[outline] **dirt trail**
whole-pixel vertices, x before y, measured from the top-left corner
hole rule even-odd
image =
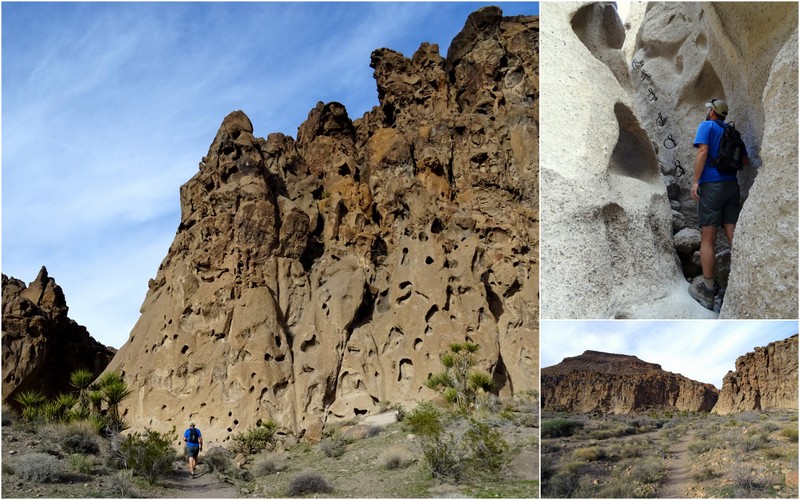
[[[170,490],[174,490],[176,498],[237,498],[237,491],[235,487],[228,483],[220,481],[217,475],[210,472],[207,467],[198,464],[195,478],[192,478],[190,472],[184,468],[174,472],[166,478],[163,485]]]
[[[665,476],[665,481],[658,495],[659,498],[690,498],[689,490],[694,481],[691,475],[688,446],[692,438],[690,435],[685,435],[680,438],[678,442],[670,448],[670,455],[667,461]]]

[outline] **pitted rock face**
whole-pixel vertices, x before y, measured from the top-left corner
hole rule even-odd
[[[717,401],[718,393],[714,386],[689,379],[681,375],[662,370],[660,365],[642,361],[634,356],[587,351],[579,356],[566,358],[559,364],[542,369],[542,410],[572,413],[585,413],[622,414],[657,409],[666,409],[696,411],[710,411]]]
[[[92,338],[83,326],[79,325],[67,316],[68,308],[63,291],[49,275],[46,268],[42,267],[36,279],[27,286],[19,279],[2,275],[2,294],[3,306],[2,329],[2,368],[3,378],[2,393],[3,401],[13,405],[13,398],[20,393],[29,390],[40,391],[48,397],[73,390],[69,383],[70,374],[77,369],[86,369],[97,375],[102,372],[111,360],[116,350],[101,344]]]
[[[754,351],[736,359],[736,370],[729,372],[724,378],[719,400],[714,409],[715,413],[726,414],[740,411],[761,410],[798,410],[798,334],[784,340],[773,342],[764,347],[756,347]]]
[[[493,374],[500,398],[536,388],[538,368],[537,298],[538,126],[538,17],[503,18],[498,8],[473,13],[459,38],[459,57],[442,59],[435,45],[423,44],[411,59],[385,48],[371,54],[381,104],[354,122],[340,103],[318,103],[298,130],[297,140],[277,133],[262,139],[253,137],[251,121],[240,111],[226,117],[197,174],[181,188],[182,219],[177,235],[144,300],[141,317],[109,369],[122,370],[135,395],[123,411],[133,426],[166,429],[193,420],[216,441],[270,418],[305,439],[318,439],[325,424],[379,411],[385,403],[413,404],[436,395],[423,385],[429,374],[441,370],[439,355],[454,341],[470,340],[481,345],[479,366]],[[481,29],[469,28],[476,18]]]

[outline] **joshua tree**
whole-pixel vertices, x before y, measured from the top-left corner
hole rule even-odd
[[[107,411],[106,415],[109,421],[109,426],[119,430],[125,428],[126,424],[119,414],[119,405],[123,400],[129,396],[132,392],[119,374],[115,372],[109,372],[101,376],[98,382],[103,398],[107,405]]]
[[[23,419],[30,421],[34,420],[41,415],[41,407],[45,401],[45,397],[41,392],[33,390],[20,392],[14,399],[21,407],[21,415]]]
[[[89,389],[95,377],[91,371],[84,369],[76,369],[70,376],[70,382],[73,387],[75,387],[78,391],[79,404],[83,407],[89,409],[89,400],[88,395]]]
[[[426,386],[432,389],[441,391],[444,397],[462,411],[468,411],[477,400],[478,396],[486,393],[492,388],[493,382],[492,376],[488,373],[471,369],[477,364],[475,353],[480,349],[480,345],[468,342],[450,344],[449,351],[442,354],[440,358],[445,370],[430,376],[426,382]]]

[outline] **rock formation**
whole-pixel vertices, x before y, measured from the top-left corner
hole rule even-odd
[[[754,351],[740,357],[736,361],[736,370],[728,372],[724,379],[718,402],[714,409],[716,413],[727,414],[739,411],[756,410],[771,410],[798,409],[798,334],[784,340],[773,342],[764,347],[756,347]]]
[[[547,20],[542,37],[542,160],[542,313],[545,318],[606,318],[615,317],[686,318],[711,316],[687,296],[687,280],[701,273],[697,252],[696,205],[689,197],[695,152],[692,143],[698,124],[705,116],[704,103],[714,97],[729,100],[732,119],[748,144],[753,166],[739,174],[745,200],[732,253],[721,234],[718,241],[717,281],[728,288],[720,315],[726,318],[797,318],[797,149],[797,5],[793,3],[675,3],[649,2],[644,14],[635,9],[627,35],[611,3],[543,3],[540,9]]]
[[[717,244],[717,281],[725,288],[730,280],[721,313],[724,318],[797,318],[797,218],[797,95],[798,48],[796,3],[746,3],[736,4],[651,2],[636,34],[635,49],[629,68],[635,88],[634,97],[637,116],[657,149],[658,160],[673,210],[673,232],[677,234],[697,227],[696,205],[690,196],[695,149],[692,144],[698,124],[706,117],[705,103],[714,98],[727,100],[730,108],[729,122],[733,121],[741,132],[750,152],[752,165],[739,174],[744,204],[731,256],[726,239],[720,233]],[[700,275],[698,243],[677,248],[687,278]]]
[[[612,4],[548,3],[541,4],[542,17],[547,19],[542,36],[542,97],[541,158],[542,192],[542,314],[544,318],[640,318],[711,317],[712,313],[693,301],[686,292],[687,285],[679,267],[672,239],[673,230],[671,211],[663,179],[651,141],[636,115],[632,83],[622,49],[626,33]]]
[[[122,371],[134,394],[124,411],[132,426],[166,429],[192,420],[218,440],[269,418],[308,440],[318,439],[324,424],[378,411],[383,403],[411,403],[436,396],[423,385],[429,374],[441,369],[439,356],[451,342],[469,340],[480,344],[480,367],[493,374],[500,397],[537,387],[538,357],[537,259],[538,255],[538,17],[504,17],[498,8],[484,8],[471,15],[443,59],[437,46],[424,43],[411,58],[386,48],[374,51],[371,58],[380,105],[353,122],[341,103],[318,103],[298,130],[297,139],[274,133],[265,139],[254,137],[250,119],[241,111],[226,116],[197,174],[181,187],[181,221],[174,241],[148,289],[139,320],[109,368]]]
[[[559,364],[541,370],[541,402],[543,410],[577,413],[621,414],[656,409],[667,409],[691,411],[710,411],[717,401],[718,393],[714,386],[689,379],[679,374],[663,371],[661,365],[645,362],[634,356],[604,353],[595,351],[585,351],[582,355],[566,358]]]
[[[48,274],[46,268],[42,267],[36,279],[27,286],[19,279],[2,275],[2,296],[3,306],[2,329],[2,400],[12,405],[15,395],[28,390],[37,390],[48,396],[54,396],[61,392],[69,392],[74,390],[69,384],[70,374],[81,367],[99,375],[110,362],[116,350],[101,344],[92,338],[85,328],[68,317],[68,308],[63,291]]]

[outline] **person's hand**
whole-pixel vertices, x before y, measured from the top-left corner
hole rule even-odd
[[[699,183],[698,182],[694,182],[691,189],[691,197],[695,202],[699,202],[700,198],[698,191],[699,187]]]

